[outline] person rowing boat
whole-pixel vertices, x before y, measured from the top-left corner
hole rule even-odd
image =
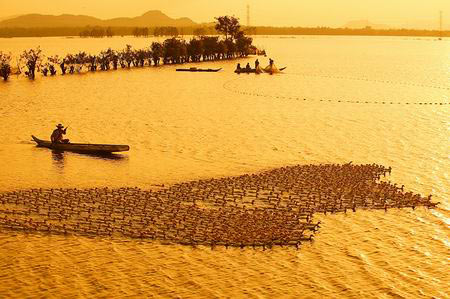
[[[61,124],[59,124],[55,127],[57,127],[53,132],[51,135],[51,141],[53,144],[60,143],[69,143],[69,139],[65,139],[64,140],[63,135],[66,135],[68,127],[64,129],[64,126]]]

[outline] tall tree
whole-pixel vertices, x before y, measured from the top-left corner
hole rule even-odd
[[[201,55],[202,55],[204,50],[203,47],[203,43],[201,40],[197,39],[194,38],[193,40],[192,38],[187,46],[187,50],[188,54],[190,57],[191,61],[195,62],[200,61]]]
[[[243,31],[240,31],[236,36],[236,45],[237,51],[241,57],[245,57],[248,56],[253,40],[251,37],[246,37]]]
[[[152,56],[154,63],[155,66],[158,66],[160,61],[160,59],[164,54],[164,52],[163,45],[157,42],[153,42],[151,45],[151,50]]]
[[[221,16],[216,18],[216,23],[215,28],[217,32],[222,33],[225,37],[226,40],[230,38],[230,39],[234,39],[240,30],[240,28],[239,19],[233,16]]]

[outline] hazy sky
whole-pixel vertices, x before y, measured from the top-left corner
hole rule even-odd
[[[395,26],[420,22],[438,24],[438,13],[441,9],[449,20],[446,24],[450,23],[450,0],[246,0],[229,0],[225,1],[201,0],[75,0],[0,0],[0,17],[27,13],[58,14],[66,13],[91,15],[102,19],[123,16],[137,16],[149,10],[160,10],[172,17],[179,17],[186,16],[197,22],[211,22],[214,16],[227,14],[239,17],[242,23],[246,24],[246,5],[250,3],[251,13],[251,25],[296,26],[341,26],[347,22],[353,20],[367,19],[374,23],[380,23]]]

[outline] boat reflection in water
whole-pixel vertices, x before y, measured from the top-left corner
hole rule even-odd
[[[64,156],[64,152],[58,151],[52,151],[52,154],[53,164],[57,169],[58,171],[62,171],[64,168],[65,157]]]
[[[95,159],[106,160],[123,161],[128,160],[128,156],[120,154],[108,153],[86,153],[66,152],[58,150],[52,150],[52,157],[54,161],[59,163],[63,163],[65,159],[65,155],[75,155],[79,156],[90,157]]]

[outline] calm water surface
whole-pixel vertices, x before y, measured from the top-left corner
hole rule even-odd
[[[431,39],[372,37],[311,37],[281,38],[255,38],[256,44],[265,48],[279,67],[287,66],[285,73],[278,75],[236,75],[232,72],[237,61],[202,63],[201,67],[223,67],[220,73],[177,73],[174,66],[113,71],[42,78],[30,81],[20,76],[0,85],[0,190],[53,187],[137,186],[148,189],[157,184],[168,184],[195,179],[238,175],[292,164],[315,163],[379,163],[393,168],[391,180],[415,192],[432,195],[441,205],[435,210],[364,211],[345,215],[321,216],[322,228],[315,241],[298,251],[291,248],[279,248],[268,251],[248,249],[216,249],[161,245],[155,242],[0,232],[0,297],[49,296],[135,296],[152,294],[167,297],[216,297],[220,296],[271,297],[405,297],[449,297],[449,176],[450,41],[435,41]],[[109,47],[120,49],[128,43],[138,48],[150,45],[151,39],[123,38],[102,39],[25,38],[21,39],[0,39],[0,49],[17,55],[24,49],[40,45],[46,55],[61,54],[83,50],[94,53]],[[69,153],[58,154],[34,146],[30,139],[31,134],[48,140],[54,125],[61,122],[69,126],[69,138],[75,142],[130,144],[131,152],[108,159]],[[264,67],[268,58],[259,57]]]

